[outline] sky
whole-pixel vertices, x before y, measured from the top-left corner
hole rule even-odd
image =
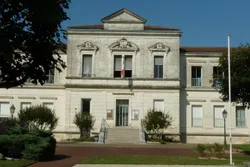
[[[71,0],[70,9],[66,10],[70,19],[62,23],[65,29],[70,26],[81,25],[101,24],[101,20],[102,18],[119,10],[125,8],[139,15],[147,20],[146,25],[152,25],[165,26],[179,28],[183,33],[181,40],[181,46],[219,47],[223,47],[227,46],[227,36],[230,32],[231,46],[236,47],[243,43],[250,42],[250,0],[88,0],[90,1],[82,0]]]

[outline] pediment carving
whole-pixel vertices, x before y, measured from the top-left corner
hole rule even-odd
[[[138,52],[139,50],[138,46],[132,42],[129,41],[125,38],[123,38],[113,43],[109,46],[109,49],[112,51],[133,51]]]
[[[84,43],[77,46],[79,52],[80,54],[82,50],[89,50],[87,51],[91,50],[96,52],[96,50],[97,52],[99,48],[95,45],[92,43],[88,41],[84,42]]]
[[[149,49],[151,52],[155,51],[160,52],[158,51],[165,52],[166,52],[167,55],[170,51],[170,48],[162,43],[160,42],[157,43],[149,47]]]

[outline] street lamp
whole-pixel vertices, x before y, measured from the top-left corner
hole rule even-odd
[[[224,109],[222,113],[222,114],[224,121],[224,145],[226,145],[226,121],[227,115],[227,111]]]
[[[15,110],[16,109],[14,105],[13,104],[10,108],[10,110],[12,121],[13,123],[13,117]]]

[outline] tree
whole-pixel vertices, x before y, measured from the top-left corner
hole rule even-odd
[[[80,137],[87,136],[91,135],[90,134],[91,129],[92,130],[95,123],[95,119],[94,118],[90,113],[86,112],[77,112],[75,115],[73,122],[79,129],[80,131]]]
[[[18,113],[18,118],[21,124],[23,124],[28,125],[28,126],[37,128],[41,130],[49,130],[51,131],[55,129],[58,123],[58,117],[56,116],[54,111],[47,107],[42,105],[36,105],[38,106],[33,106],[26,108],[22,110]]]
[[[142,121],[143,125],[148,133],[155,135],[155,136],[162,135],[165,129],[172,125],[172,117],[168,114],[170,113],[165,113],[153,110],[149,110],[146,115],[145,117]]]
[[[249,104],[250,100],[250,49],[250,45],[248,44],[242,44],[237,48],[235,48],[231,49],[230,59],[231,63],[230,62],[231,68],[231,98],[232,102],[241,103],[245,105]],[[221,69],[221,73],[213,78],[217,78],[220,83],[221,87],[219,87],[219,93],[221,93],[221,97],[223,101],[228,101],[229,97],[228,82],[228,53],[223,53],[221,57],[219,59],[219,68]],[[216,87],[214,83],[212,87]]]
[[[27,79],[30,79],[32,83],[37,84],[39,83],[43,85],[48,78],[47,75],[51,69],[55,69],[60,72],[66,67],[66,66],[58,52],[61,50],[65,52],[65,48],[61,39],[62,35],[65,39],[64,31],[61,25],[62,22],[69,19],[65,10],[69,8],[69,4],[71,0],[1,0],[0,3],[0,74],[0,88],[8,88],[23,85]]]

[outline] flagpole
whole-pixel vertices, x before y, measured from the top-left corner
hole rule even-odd
[[[229,119],[229,127],[230,143],[230,165],[233,165],[232,158],[232,129],[231,122],[232,124],[231,105],[231,71],[230,56],[230,34],[228,34],[228,92],[229,92],[228,94],[229,98],[228,103]]]

